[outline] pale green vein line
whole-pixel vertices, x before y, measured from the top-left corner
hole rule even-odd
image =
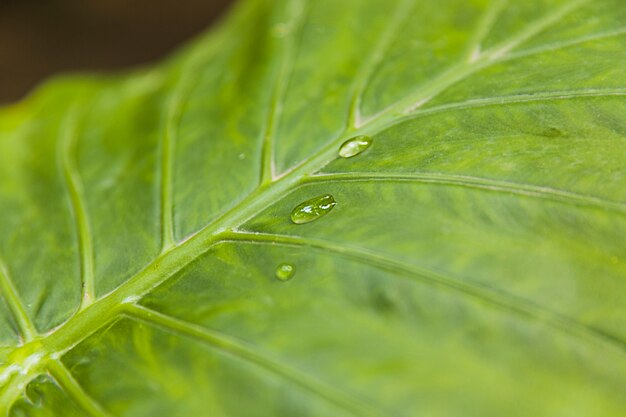
[[[485,52],[492,59],[496,59],[504,56],[517,47],[545,30],[586,3],[591,0],[573,0],[555,9],[541,18],[533,22],[508,40],[504,41]]]
[[[476,72],[489,67],[499,62],[513,49],[542,31],[589,0],[576,0],[554,10],[541,18],[531,23],[515,35],[482,53],[470,62],[463,60],[453,65],[438,75],[422,84],[413,92],[372,116],[364,120],[361,126],[369,125],[387,117],[411,113],[440,94],[451,86],[465,79]]]
[[[546,52],[551,52],[567,48],[573,46],[586,43],[591,43],[595,41],[608,39],[621,36],[626,35],[626,28],[620,28],[620,29],[598,33],[591,35],[561,41],[547,44],[523,50],[509,54],[500,61],[505,61],[535,55]]]
[[[37,335],[37,331],[34,325],[30,319],[24,305],[10,276],[8,269],[2,259],[0,259],[0,289],[15,320],[24,343],[25,342],[29,342]]]
[[[477,60],[481,52],[481,45],[491,30],[497,19],[507,2],[507,0],[492,0],[479,20],[473,36],[471,36],[465,55],[468,62],[471,62]]]
[[[92,303],[95,297],[94,274],[94,254],[92,238],[87,210],[80,175],[75,164],[76,144],[78,117],[78,105],[69,111],[69,115],[64,121],[61,127],[60,138],[57,146],[58,162],[63,174],[64,182],[75,224],[77,235],[80,258],[82,290],[81,309]]]
[[[167,110],[165,126],[159,145],[160,149],[160,194],[161,228],[161,251],[163,252],[168,250],[175,245],[174,224],[173,186],[174,166],[176,150],[176,146],[177,130],[184,106],[184,100],[191,84],[193,70],[197,68],[193,59],[186,69],[181,72],[180,80],[175,90],[176,92],[171,99]]]
[[[380,252],[319,239],[264,233],[258,233],[239,231],[233,231],[226,236],[226,240],[230,240],[234,242],[242,242],[300,247],[309,247],[332,253],[390,272],[399,276],[404,276],[436,288],[447,289],[465,296],[469,296],[515,314],[547,325],[590,342],[600,342],[603,346],[613,349],[621,355],[626,353],[626,342],[613,335],[579,322],[571,318],[546,309],[542,306],[481,284],[447,276],[395,259]]]
[[[49,373],[68,396],[86,413],[91,417],[111,417],[91,396],[90,397],[66,367],[58,360],[50,360],[47,366]]]
[[[278,25],[274,28],[274,35],[278,40],[280,46],[282,59],[275,77],[268,110],[266,123],[262,135],[261,163],[260,184],[264,185],[272,181],[275,176],[274,151],[274,142],[282,114],[282,110],[297,53],[297,40],[305,16],[305,0],[290,0],[289,5],[289,22]]]
[[[386,129],[402,123],[406,121],[449,110],[462,110],[508,104],[519,104],[533,102],[558,101],[582,98],[592,98],[616,96],[626,96],[626,88],[621,89],[599,89],[569,90],[520,94],[479,98],[445,104],[423,109],[419,109],[402,117],[395,118],[384,128]]]
[[[381,33],[378,40],[357,76],[352,90],[347,122],[346,126],[346,130],[353,129],[361,124],[360,107],[367,84],[376,70],[380,65],[388,51],[393,41],[404,26],[410,15],[415,2],[412,0],[400,0],[387,24]]]
[[[399,182],[446,185],[485,190],[493,192],[515,194],[530,197],[546,199],[558,202],[584,206],[596,207],[605,210],[617,211],[626,214],[626,204],[609,200],[595,196],[542,186],[497,180],[487,178],[441,173],[386,173],[382,172],[378,173],[355,172],[353,173],[319,174],[305,178],[304,183],[338,183],[372,181]]]
[[[198,79],[197,74],[203,64],[217,53],[219,46],[229,47],[233,37],[228,31],[218,31],[214,36],[216,41],[207,48],[203,48],[191,56],[180,72],[174,91],[166,110],[164,131],[159,140],[160,164],[159,163],[160,191],[161,233],[161,253],[169,250],[176,244],[175,239],[174,207],[173,194],[176,147],[179,127],[185,105],[191,91]]]
[[[181,100],[182,95],[178,89],[171,101],[167,112],[165,126],[160,143],[160,194],[161,216],[161,250],[165,251],[174,245],[173,204],[173,176],[175,148],[175,142],[177,122],[180,118],[182,105]]]
[[[362,416],[381,417],[381,413],[332,387],[306,375],[295,369],[270,358],[263,354],[255,351],[250,347],[237,340],[220,333],[161,313],[141,306],[133,305],[126,308],[126,314],[130,317],[172,332],[194,339],[214,348],[230,354],[247,362],[255,365],[275,375],[285,379],[326,401],[347,411],[356,416]]]

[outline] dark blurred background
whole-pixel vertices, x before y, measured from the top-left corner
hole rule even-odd
[[[42,80],[55,73],[80,70],[115,70],[150,63],[166,55],[182,43],[205,29],[225,12],[234,0],[5,0],[0,0],[0,104],[19,100]]]

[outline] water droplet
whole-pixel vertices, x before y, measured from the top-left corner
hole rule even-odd
[[[122,301],[122,304],[134,304],[140,300],[141,298],[140,296],[134,295],[133,295],[125,297]]]
[[[295,272],[295,267],[291,264],[286,263],[282,263],[277,267],[275,272],[276,278],[277,278],[282,281],[286,281],[290,279],[294,276]]]
[[[300,204],[293,209],[290,216],[293,223],[298,224],[303,224],[311,222],[322,217],[332,210],[335,205],[337,204],[332,195],[327,194],[325,195],[319,196],[306,201]]]
[[[240,160],[244,160],[246,158],[246,154],[245,153],[242,153],[238,154],[238,159]]]
[[[344,158],[349,158],[357,155],[361,153],[371,146],[373,139],[369,136],[364,135],[360,135],[349,139],[343,143],[340,147],[339,151],[339,155]]]

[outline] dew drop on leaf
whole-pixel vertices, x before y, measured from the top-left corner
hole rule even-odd
[[[339,155],[344,158],[350,158],[357,155],[361,153],[371,146],[373,139],[369,136],[364,135],[360,135],[349,139],[343,143],[340,147],[339,151]]]
[[[316,220],[330,212],[337,203],[332,195],[328,194],[320,196],[308,200],[300,204],[293,209],[290,217],[293,223],[298,224],[305,224]]]
[[[282,281],[286,281],[290,279],[294,276],[295,272],[295,266],[291,264],[285,263],[281,263],[276,269],[275,274],[276,278],[277,278]]]

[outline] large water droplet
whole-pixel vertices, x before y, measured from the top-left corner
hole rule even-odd
[[[339,151],[339,155],[344,158],[349,158],[357,155],[361,153],[371,146],[373,139],[369,136],[364,135],[360,135],[349,139],[343,143],[340,147]]]
[[[295,266],[291,264],[286,263],[282,263],[277,267],[275,272],[276,278],[277,278],[282,281],[286,281],[290,279],[294,276],[295,272]]]
[[[332,195],[327,194],[325,195],[319,196],[306,201],[300,204],[293,209],[290,216],[293,223],[298,224],[303,224],[311,222],[318,219],[331,211],[333,207],[337,204]]]

